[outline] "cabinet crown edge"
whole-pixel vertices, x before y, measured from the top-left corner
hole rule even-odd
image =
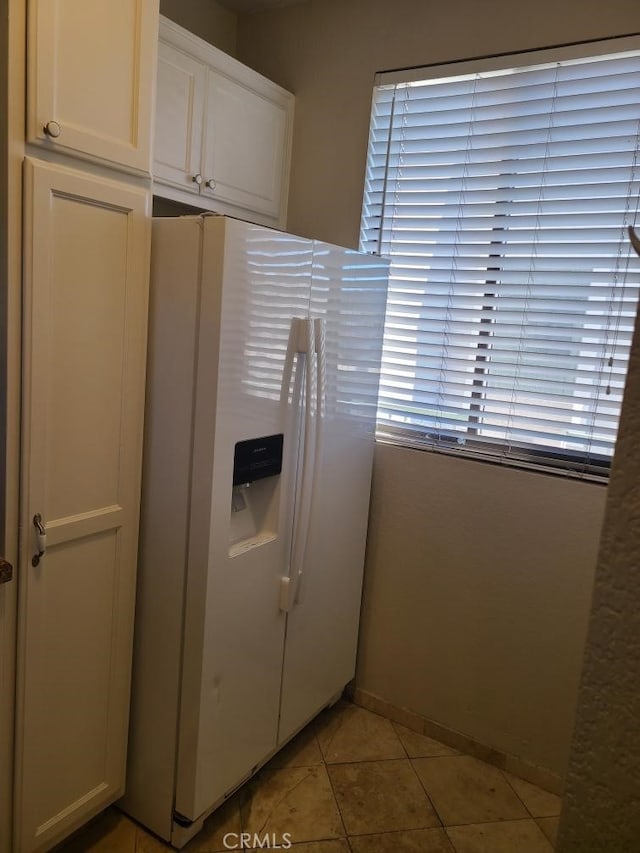
[[[258,82],[273,100],[293,101],[294,94],[220,49],[171,20],[165,16],[159,15],[159,40],[179,49],[196,58],[217,72],[229,77],[238,82],[244,82],[256,91]]]

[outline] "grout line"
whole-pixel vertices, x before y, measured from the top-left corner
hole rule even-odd
[[[403,756],[385,757],[350,758],[337,761],[325,762],[328,767],[349,765],[352,764],[380,763],[398,761],[413,760],[407,755]],[[430,756],[431,758],[440,757],[457,757],[455,756]]]
[[[502,774],[510,788],[516,796],[532,819],[535,819],[531,811],[507,776],[507,771],[501,770]]]
[[[328,779],[333,797],[344,833],[345,838],[347,838],[347,842],[350,852],[351,850],[351,846],[348,840],[348,836],[344,819],[338,798],[336,794],[333,782],[331,775],[328,771],[327,763],[323,760],[323,765]]]
[[[470,826],[484,826],[494,824],[499,824],[523,822],[536,822],[536,819],[529,817],[522,817],[520,818],[515,818],[483,820],[477,820],[466,823],[455,823],[444,825],[444,829],[456,828]]]
[[[446,837],[448,841],[454,852],[455,853],[459,853],[458,848],[455,844],[452,838],[451,838],[447,829],[447,827],[444,828],[444,829]]]
[[[396,723],[390,719],[390,724],[396,737],[400,744],[404,752],[407,759],[410,759],[407,749],[402,739],[399,735],[396,729]]]
[[[334,730],[330,735],[326,744],[327,752],[328,753],[335,738],[340,732],[344,725],[345,721],[344,717],[349,713],[346,709],[341,709],[335,714],[334,718],[337,724]],[[325,751],[318,741],[322,757],[325,759]],[[357,707],[352,705],[353,708]]]
[[[439,821],[442,828],[444,828],[444,822],[429,793],[425,785],[417,772],[412,759],[408,758],[411,768],[414,774],[417,779],[420,786],[424,792],[426,797],[432,808],[435,815]]]

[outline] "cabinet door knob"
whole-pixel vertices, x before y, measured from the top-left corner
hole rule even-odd
[[[202,184],[203,180],[202,175],[198,173],[192,177],[192,181],[199,186]]]
[[[53,120],[47,122],[44,126],[44,130],[45,134],[51,138],[58,138],[61,134],[61,127],[59,123]]]
[[[0,584],[7,583],[11,581],[13,576],[13,566],[7,561],[3,558],[0,558]]]
[[[215,190],[216,186],[216,182],[215,179],[211,178],[206,181],[206,187]]]

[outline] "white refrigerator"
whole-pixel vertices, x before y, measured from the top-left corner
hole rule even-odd
[[[204,818],[322,709],[335,700],[354,675],[387,278],[385,260],[221,216],[157,218],[153,224],[151,296],[143,487],[128,774],[123,810],[179,848],[200,829]]]

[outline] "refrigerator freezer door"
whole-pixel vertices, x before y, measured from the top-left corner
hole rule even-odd
[[[291,579],[296,586],[287,624],[278,743],[283,743],[341,691],[354,674],[369,499],[375,419],[386,292],[387,264],[382,260],[317,242],[314,243],[311,313],[316,328],[317,386],[321,391],[315,414],[315,438],[317,449],[313,478],[311,518],[301,576]]]
[[[299,401],[293,392],[301,383],[295,379],[303,361],[288,354],[292,318],[309,316],[312,242],[223,217],[205,218],[193,456],[190,529],[176,801],[176,811],[193,821],[242,781],[276,747],[281,673],[286,616],[280,608],[282,577],[288,574],[298,461]],[[239,441],[283,434],[282,472],[256,481],[234,495],[233,474],[235,446]],[[291,388],[282,389],[285,366],[293,364]],[[244,524],[239,517],[247,512],[253,513]]]

